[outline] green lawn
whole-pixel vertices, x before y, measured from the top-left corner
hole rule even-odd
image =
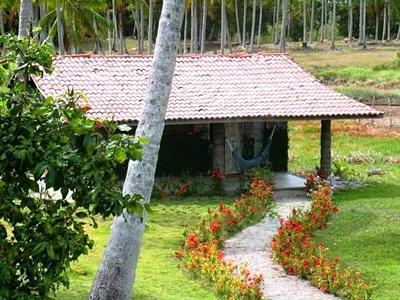
[[[317,233],[317,239],[324,242],[330,249],[332,256],[339,256],[344,264],[361,271],[374,287],[373,299],[392,300],[399,299],[400,291],[400,168],[400,138],[363,137],[336,132],[333,138],[333,153],[337,160],[347,167],[353,169],[354,174],[350,176],[362,179],[370,184],[360,189],[336,192],[334,196],[335,203],[340,208],[340,212],[333,218],[328,228]],[[304,124],[291,123],[291,169],[305,174],[311,166],[319,165],[319,130],[318,123],[308,122]],[[367,177],[367,171],[374,167],[378,167],[386,171],[384,175]],[[349,155],[366,161],[355,165],[348,162]],[[399,164],[388,164],[388,156],[393,161],[398,160]]]
[[[141,253],[137,275],[137,281],[135,285],[135,299],[143,299],[147,300],[154,299],[172,300],[183,299],[216,299],[211,290],[197,281],[191,280],[182,270],[177,268],[178,262],[174,257],[174,253],[180,245],[185,224],[196,222],[202,216],[207,213],[207,207],[216,207],[220,199],[204,199],[186,199],[182,201],[166,201],[153,203],[154,214],[150,216]],[[89,255],[81,257],[79,261],[72,266],[70,290],[62,291],[57,294],[57,299],[83,300],[87,298],[94,276],[109,236],[111,221],[100,221],[98,230],[89,229],[91,237],[95,242],[94,250],[90,251]]]

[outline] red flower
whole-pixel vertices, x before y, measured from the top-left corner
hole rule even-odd
[[[197,238],[196,234],[193,233],[191,234],[187,237],[186,243],[189,248],[198,248],[199,244],[198,238]]]
[[[181,258],[184,256],[184,253],[182,249],[180,249],[176,251],[175,254],[176,258],[180,259]]]
[[[81,108],[85,113],[89,111],[91,108],[87,103],[86,103],[82,105]]]
[[[214,233],[215,232],[217,232],[220,228],[220,224],[218,222],[212,221],[210,223],[210,231]]]

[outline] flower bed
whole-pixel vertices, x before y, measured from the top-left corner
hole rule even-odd
[[[351,299],[370,299],[371,293],[371,289],[359,273],[351,269],[342,267],[338,257],[331,259],[328,255],[329,249],[322,244],[318,244],[312,241],[313,231],[326,227],[331,216],[339,210],[332,202],[332,189],[324,182],[319,182],[319,179],[309,178],[308,181],[309,185],[307,190],[312,191],[310,195],[312,200],[311,208],[307,211],[301,211],[293,210],[291,215],[287,220],[281,219],[277,233],[273,238],[272,244],[273,256],[276,261],[283,267],[288,274],[293,275],[309,280],[311,283],[324,292],[334,294],[340,297]]]
[[[216,293],[228,299],[243,299],[254,300],[263,298],[262,289],[263,283],[263,279],[261,275],[251,274],[245,266],[239,268],[224,260],[222,251],[223,243],[226,239],[236,233],[249,224],[256,222],[262,219],[270,208],[272,201],[272,185],[264,180],[253,180],[248,194],[243,195],[233,203],[233,207],[231,208],[221,203],[216,211],[209,210],[206,218],[202,219],[200,223],[196,226],[185,232],[185,242],[182,248],[175,252],[176,257],[180,259],[183,267],[196,277],[211,283]]]

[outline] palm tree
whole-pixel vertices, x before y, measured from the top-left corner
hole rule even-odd
[[[250,41],[250,51],[254,51],[254,44],[255,32],[256,16],[256,12],[257,4],[256,0],[253,0],[252,18],[251,36]]]
[[[202,21],[201,40],[201,53],[203,54],[205,53],[206,39],[206,27],[207,23],[208,7],[208,0],[203,0],[203,10]]]
[[[325,27],[324,23],[325,17],[324,19],[325,4],[325,0],[321,0],[321,13],[320,30],[320,42],[323,42],[325,38]]]
[[[29,36],[29,32],[32,15],[32,1],[30,0],[20,0],[19,24],[18,31],[18,36],[21,37],[25,36]]]
[[[288,0],[282,0],[282,24],[280,40],[280,52],[283,53],[286,51],[286,31],[288,24]]]
[[[332,21],[332,26],[331,31],[332,29],[331,46],[330,48],[332,51],[336,49],[335,44],[336,34],[335,36],[336,30],[336,0],[333,0],[333,4]]]
[[[262,12],[263,7],[262,2],[264,0],[260,0],[259,5],[259,19],[258,30],[257,47],[258,48],[260,47],[261,39],[261,34],[262,22],[263,10]]]
[[[311,14],[310,27],[309,39],[309,43],[312,43],[313,41],[314,25],[314,21],[315,5],[315,0],[312,0]]]
[[[176,51],[177,42],[180,36],[184,7],[184,0],[164,0],[158,28],[153,61],[147,90],[144,99],[144,107],[135,135],[147,138],[148,144],[143,146],[142,161],[130,161],[123,189],[123,195],[133,195],[137,194],[142,195],[144,203],[149,203],[153,185],[160,144],[165,122],[165,116],[175,67]],[[147,216],[145,212],[142,219],[137,215],[131,215],[124,211],[123,216],[115,217],[110,238],[104,254],[103,260],[99,267],[90,295],[90,299],[113,299],[126,300],[131,299],[131,292],[136,273],[136,269]]]
[[[242,46],[245,47],[246,39],[246,24],[247,20],[246,22],[247,12],[247,0],[244,0],[243,9],[243,25],[242,42]]]
[[[353,5],[352,0],[349,0],[348,5],[348,38],[350,41],[353,37]]]
[[[387,23],[387,5],[388,1],[386,0],[384,0],[384,9],[383,24],[382,41],[383,43],[386,39],[386,35]]]
[[[235,14],[236,23],[237,31],[237,36],[239,45],[243,44],[242,43],[241,35],[240,30],[239,16],[238,9],[238,5],[237,0],[234,0]]]
[[[223,56],[224,52],[226,35],[225,28],[226,30],[225,24],[226,20],[225,19],[225,0],[221,0],[221,32],[220,37],[221,35],[220,47],[220,51]]]
[[[152,39],[153,29],[153,0],[149,0],[149,10],[148,27],[148,54],[151,54],[152,52],[153,43]]]
[[[303,14],[303,48],[307,48],[307,11],[306,0],[302,0]]]

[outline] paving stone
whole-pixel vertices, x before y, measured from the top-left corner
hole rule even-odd
[[[234,264],[239,265],[247,264],[249,270],[253,273],[262,274],[264,278],[265,284],[263,290],[265,297],[272,300],[329,300],[338,298],[324,293],[306,281],[286,274],[281,266],[275,263],[272,259],[271,241],[279,225],[279,218],[266,217],[259,223],[244,229],[244,230],[226,241],[224,251],[226,260],[232,261]],[[282,193],[275,201],[277,215],[283,217],[288,217],[293,208],[300,208],[305,209],[309,207],[311,203],[307,198],[299,196],[286,197]]]

